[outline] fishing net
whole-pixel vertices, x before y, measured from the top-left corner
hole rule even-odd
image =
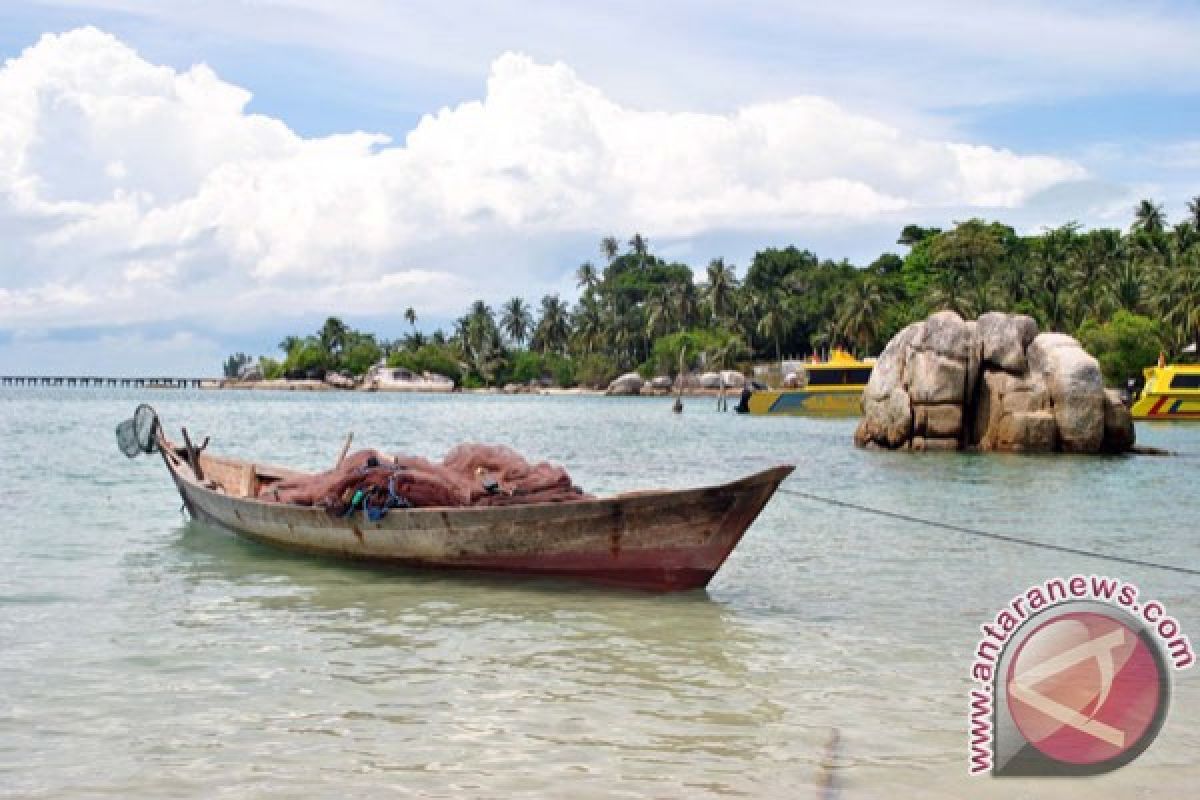
[[[159,422],[156,411],[150,405],[142,404],[137,407],[133,419],[137,442],[142,452],[147,454],[157,452],[157,443],[156,438]]]
[[[388,456],[373,450],[362,450],[347,456],[339,467],[326,472],[292,478],[263,488],[258,495],[260,500],[325,508],[331,515],[342,516],[360,509],[373,519],[381,517],[388,508],[492,506],[552,502],[572,502],[590,497],[573,485],[567,472],[559,466],[542,463],[531,464],[516,452],[506,447],[468,444],[455,447],[441,464],[413,456]]]
[[[156,436],[158,428],[158,418],[154,409],[150,405],[143,404],[138,406],[132,418],[122,421],[116,428],[116,437],[119,449],[129,458],[134,458],[140,453],[152,453],[157,451]]]

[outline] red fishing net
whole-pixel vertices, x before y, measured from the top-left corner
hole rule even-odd
[[[418,457],[384,455],[374,450],[362,450],[349,454],[336,469],[266,485],[259,492],[259,500],[320,507],[337,516],[359,509],[382,516],[388,508],[493,506],[553,502],[569,502],[589,498],[572,481],[563,467],[544,463],[531,464],[509,447],[477,444],[462,444],[450,451],[440,464]]]

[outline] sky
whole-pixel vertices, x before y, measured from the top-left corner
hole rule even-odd
[[[591,3],[340,0],[157,0],[51,0],[0,5],[0,374],[160,374],[216,376],[227,353],[272,354],[283,335],[313,331],[327,315],[392,338],[407,331],[403,310],[413,307],[423,330],[447,325],[478,297],[496,305],[510,296],[577,295],[573,274],[582,260],[600,261],[599,238],[643,233],[656,253],[701,270],[715,256],[744,269],[759,248],[792,244],[863,265],[890,249],[905,223],[945,226],[973,217],[1001,220],[1026,233],[1065,223],[1127,228],[1137,200],[1152,197],[1177,221],[1200,181],[1200,4],[1161,2],[807,2],[677,0]]]

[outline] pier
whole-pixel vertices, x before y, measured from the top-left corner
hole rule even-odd
[[[202,388],[202,384],[213,383],[211,379],[167,377],[118,377],[84,376],[19,376],[1,375],[0,386],[51,387],[102,388]]]

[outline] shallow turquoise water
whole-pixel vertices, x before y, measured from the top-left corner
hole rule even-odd
[[[817,797],[828,773],[843,797],[1070,797],[1187,796],[1200,782],[1200,681],[1195,670],[1176,675],[1173,704],[1159,739],[1136,762],[1104,778],[1043,783],[966,778],[965,737],[968,668],[980,625],[1022,588],[1056,575],[1096,572],[1128,579],[1159,600],[1200,640],[1200,579],[988,542],[779,495],[707,591],[662,597],[550,583],[453,577],[355,567],[282,554],[185,520],[160,461],[123,458],[111,431],[144,398],[154,402],[167,424],[213,437],[212,450],[316,468],[331,463],[349,429],[359,445],[437,456],[462,439],[501,442],[565,465],[592,492],[722,481],[768,463],[797,463],[788,486],[955,523],[1198,568],[1200,426],[1138,426],[1139,441],[1177,450],[1177,458],[996,457],[862,452],[849,445],[853,420],[746,419],[713,411],[713,400],[688,399],[683,416],[669,414],[670,400],[16,389],[0,392],[0,797],[380,796],[461,797]],[[832,759],[824,755],[834,729],[841,739]]]

